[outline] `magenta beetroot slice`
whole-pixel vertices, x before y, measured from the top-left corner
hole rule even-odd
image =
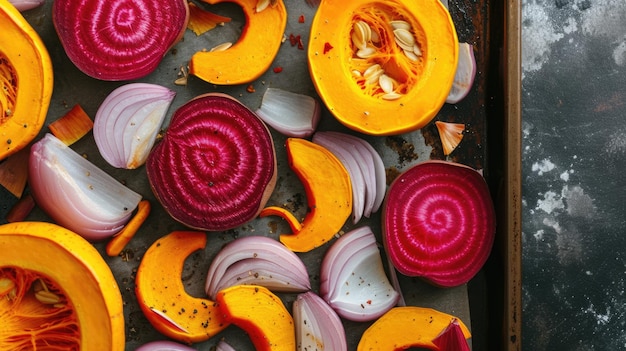
[[[53,23],[62,45],[69,58],[80,71],[96,79],[111,81],[131,80],[145,76],[154,71],[168,50],[181,39],[185,32],[189,17],[189,10],[186,0],[145,1],[141,0],[54,0],[52,14]]]
[[[253,219],[265,205],[274,188],[276,181],[276,159],[272,137],[266,125],[250,110],[234,98],[223,94],[205,94],[191,100],[176,110],[162,139],[151,152],[146,163],[148,179],[154,193],[167,212],[176,220],[192,228],[210,231],[220,231],[234,228]]]
[[[438,161],[427,161],[408,168],[395,179],[389,187],[382,213],[384,245],[394,267],[401,273],[408,276],[422,277],[431,284],[444,287],[458,286],[467,282],[481,269],[490,254],[495,235],[495,212],[487,184],[478,172],[466,166],[450,162]]]

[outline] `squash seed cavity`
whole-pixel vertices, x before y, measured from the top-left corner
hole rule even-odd
[[[352,56],[348,64],[354,80],[364,93],[373,97],[388,101],[398,99],[405,95],[418,81],[424,65],[423,54],[423,32],[410,15],[396,0],[384,4],[378,3],[364,5],[356,11],[351,22],[349,47]]]

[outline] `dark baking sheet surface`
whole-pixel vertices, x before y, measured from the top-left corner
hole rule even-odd
[[[435,125],[431,124],[419,131],[391,137],[366,137],[383,157],[389,178],[413,164],[430,159],[445,159],[466,164],[484,172],[485,177],[489,180],[491,168],[488,164],[486,130],[491,95],[487,83],[492,73],[490,42],[491,5],[487,1],[451,0],[449,6],[460,40],[474,45],[478,67],[475,85],[469,96],[456,105],[445,105],[435,119],[450,122],[466,123],[467,130],[462,142],[452,155],[444,157]],[[306,50],[301,50],[285,41],[272,67],[282,66],[282,72],[274,73],[271,69],[252,84],[256,90],[253,94],[246,91],[247,85],[226,87],[212,85],[191,76],[187,86],[175,86],[181,66],[185,66],[193,53],[226,41],[236,41],[244,22],[242,11],[234,4],[225,3],[206,8],[217,13],[231,17],[232,21],[199,37],[187,30],[183,40],[167,54],[156,71],[139,81],[160,84],[174,90],[177,94],[168,114],[168,118],[175,109],[193,97],[206,92],[224,92],[236,97],[253,110],[259,107],[266,87],[275,87],[317,97],[309,76],[306,61]],[[143,167],[136,170],[121,170],[110,167],[98,153],[91,133],[71,147],[152,202],[152,211],[147,221],[119,257],[108,257],[104,252],[105,243],[95,243],[115,275],[123,296],[126,327],[126,350],[133,350],[145,342],[166,339],[148,323],[138,306],[134,293],[134,281],[136,270],[145,251],[156,239],[175,230],[187,229],[171,219],[157,203],[148,185]],[[123,83],[98,81],[86,76],[74,67],[62,49],[51,22],[51,0],[43,6],[23,13],[45,42],[53,61],[55,77],[54,92],[46,124],[40,134],[48,132],[47,125],[67,113],[74,105],[80,104],[93,119],[99,105],[110,92]],[[252,235],[276,237],[282,232],[289,232],[288,225],[276,218],[262,218],[228,232],[209,233],[206,249],[195,253],[187,259],[182,278],[189,294],[202,297],[205,275],[211,260],[221,246],[237,237]],[[408,304],[434,308],[459,316],[469,327],[475,319],[473,329],[480,331],[485,329],[483,316],[470,316],[470,303],[467,286],[450,289],[435,288],[417,279],[400,277],[403,291]],[[300,180],[288,169],[283,136],[273,131],[279,167],[278,183],[268,205],[289,205],[296,214],[303,214],[306,209],[306,199]],[[289,17],[285,35],[300,35],[305,45],[308,41],[309,27],[315,11],[302,0],[295,1],[285,0]],[[222,338],[239,350],[253,350],[252,345],[242,331],[232,325],[223,333],[205,342],[193,345],[199,350],[208,350]],[[300,255],[308,266],[314,290],[319,285],[318,265],[328,246]],[[361,334],[370,324],[345,321],[350,350],[355,350]],[[325,110],[318,130],[336,130],[349,132]],[[3,190],[0,202],[3,218],[17,199]],[[369,225],[380,236],[379,214],[363,220],[357,226]],[[36,208],[27,220],[51,220]],[[289,308],[295,295],[285,294],[281,296]],[[356,227],[348,222],[344,227],[344,232]],[[298,21],[301,15],[306,19],[303,24]]]

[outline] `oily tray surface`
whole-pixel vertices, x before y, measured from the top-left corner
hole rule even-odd
[[[445,156],[434,122],[417,131],[393,136],[364,136],[349,130],[334,119],[324,107],[318,130],[331,130],[357,134],[370,142],[382,157],[386,168],[388,184],[401,172],[410,166],[431,159],[458,162],[482,171],[487,180],[493,175],[488,156],[487,129],[492,94],[488,81],[494,79],[490,25],[492,14],[489,2],[450,1],[449,6],[459,40],[473,45],[478,67],[474,86],[467,97],[455,105],[445,104],[433,121],[463,123],[466,127],[462,142],[451,155]],[[210,10],[233,20],[199,36],[187,29],[183,39],[167,53],[155,71],[137,81],[162,85],[176,92],[163,128],[167,128],[172,112],[192,98],[208,92],[219,92],[231,95],[253,110],[259,108],[264,91],[269,87],[282,89],[319,98],[309,75],[306,52],[311,22],[316,11],[303,0],[296,1],[286,0],[285,4],[288,15],[284,41],[280,47],[278,55],[267,72],[253,82],[231,86],[214,85],[190,75],[186,85],[175,84],[194,53],[227,41],[236,42],[246,21],[238,6],[230,3],[206,6]],[[126,350],[132,350],[149,341],[166,339],[151,326],[139,308],[135,294],[135,279],[139,264],[147,249],[158,239],[173,231],[189,229],[172,219],[159,204],[150,188],[144,166],[132,171],[112,168],[99,154],[93,135],[89,133],[71,147],[76,151],[152,203],[152,210],[147,220],[118,257],[108,257],[105,252],[106,243],[94,243],[113,271],[123,297],[126,335]],[[54,91],[46,122],[39,137],[48,132],[47,125],[64,115],[78,103],[92,119],[107,94],[126,82],[105,82],[89,77],[76,68],[63,50],[52,24],[50,0],[42,6],[23,14],[41,36],[51,56],[54,69]],[[271,216],[256,219],[238,228],[222,232],[207,233],[207,247],[193,253],[185,262],[182,280],[188,294],[205,298],[204,286],[207,272],[212,259],[223,245],[239,237],[259,235],[277,238],[282,233],[292,232],[286,222]],[[480,331],[485,329],[483,316],[470,315],[470,302],[467,285],[454,288],[437,288],[418,279],[399,276],[407,305],[430,307],[460,317],[470,329]],[[278,168],[277,185],[267,205],[286,207],[297,216],[303,217],[307,210],[306,194],[300,180],[289,168],[285,146],[285,136],[271,129],[275,145]],[[239,350],[253,350],[252,343],[241,329],[232,326],[212,339],[192,345],[199,350],[209,350],[222,338]],[[329,245],[299,255],[306,264],[314,292],[319,290],[319,265]],[[363,331],[372,323],[344,321],[349,350],[355,350]],[[355,224],[347,220],[343,232],[365,225],[370,226],[380,241],[380,212]],[[5,191],[0,199],[5,216],[17,199]],[[50,221],[49,217],[36,207],[26,220]],[[296,294],[279,294],[288,308],[295,299]],[[289,36],[297,36],[304,48],[290,44]]]

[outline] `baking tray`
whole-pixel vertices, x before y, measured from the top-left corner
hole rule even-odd
[[[519,120],[519,1],[450,0],[448,5],[460,40],[474,45],[478,68],[475,85],[469,95],[457,105],[445,105],[434,120],[467,124],[467,130],[462,143],[449,157],[444,156],[435,126],[431,124],[419,131],[390,137],[364,136],[382,155],[390,180],[399,172],[414,164],[430,159],[444,159],[469,165],[482,171],[491,188],[499,212],[498,233],[492,256],[483,270],[467,285],[446,289],[436,288],[414,278],[399,277],[408,304],[434,308],[459,316],[473,331],[473,350],[511,350],[520,348],[519,273]],[[232,18],[231,22],[198,37],[188,30],[183,40],[166,55],[156,71],[139,81],[159,84],[174,90],[177,94],[164,125],[166,127],[172,111],[193,97],[206,92],[224,92],[237,98],[252,109],[259,107],[265,88],[274,87],[317,97],[309,76],[305,51],[285,41],[272,67],[282,67],[280,74],[270,70],[253,82],[254,93],[248,92],[248,84],[236,86],[214,86],[191,76],[186,86],[174,85],[175,81],[193,53],[227,41],[236,41],[244,22],[243,12],[234,4],[223,3],[206,8]],[[115,275],[123,297],[127,350],[133,350],[143,343],[165,339],[148,323],[138,306],[134,293],[135,272],[145,251],[156,239],[176,230],[188,229],[171,219],[158,204],[149,188],[143,167],[136,170],[113,169],[99,155],[92,135],[88,134],[71,147],[154,204],[149,218],[119,257],[108,257],[104,251],[105,243],[95,243]],[[54,66],[55,82],[53,95],[46,123],[40,134],[48,132],[47,125],[67,113],[77,103],[93,118],[99,105],[110,92],[123,83],[96,81],[77,70],[64,53],[52,25],[50,0],[44,6],[23,13],[47,45]],[[275,218],[262,218],[238,228],[224,232],[208,233],[207,249],[196,252],[187,259],[182,278],[189,294],[202,297],[205,275],[212,258],[221,246],[237,237],[255,235],[275,237],[289,230],[287,224]],[[304,189],[287,165],[283,136],[273,130],[279,169],[278,183],[268,205],[291,204],[294,214],[304,214],[306,205]],[[300,35],[306,48],[310,24],[316,10],[303,0],[284,0],[289,14],[285,35]],[[199,350],[209,350],[222,338],[239,350],[253,350],[252,346],[244,332],[232,326],[215,338],[192,345]],[[314,291],[319,284],[317,268],[327,246],[300,255],[309,268]],[[351,351],[355,349],[361,334],[370,324],[344,321]],[[325,110],[318,129],[349,132]],[[354,225],[347,221],[343,231],[368,224],[380,236],[379,213]],[[2,189],[0,200],[4,217],[17,199]],[[51,220],[37,207],[26,220]],[[288,308],[296,295],[282,294]]]

